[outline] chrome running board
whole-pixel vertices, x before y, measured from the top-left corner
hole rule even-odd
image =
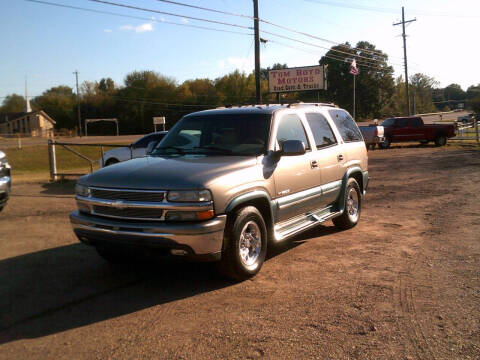
[[[274,226],[275,241],[279,242],[289,238],[295,235],[341,214],[341,212],[333,210],[333,205],[328,207],[310,212],[279,223]]]

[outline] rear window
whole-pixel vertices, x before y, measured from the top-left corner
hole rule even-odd
[[[359,129],[352,117],[346,112],[342,110],[328,110],[334,122],[342,137],[345,142],[350,142],[363,141],[363,138]]]

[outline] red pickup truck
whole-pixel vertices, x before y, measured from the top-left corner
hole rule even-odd
[[[422,118],[417,116],[410,117],[402,117],[390,118],[383,121],[381,125],[384,127],[384,131],[385,141],[379,145],[385,149],[389,147],[392,142],[408,142],[417,141],[423,144],[434,141],[436,146],[442,146],[446,144],[448,138],[455,137],[455,128],[453,124],[424,124]]]

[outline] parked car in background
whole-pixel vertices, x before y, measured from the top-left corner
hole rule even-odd
[[[144,252],[178,256],[199,260],[218,262],[220,273],[237,280],[243,280],[255,275],[263,265],[268,246],[278,244],[329,219],[340,229],[354,228],[360,218],[363,197],[369,180],[367,151],[360,130],[350,115],[344,110],[326,104],[293,104],[267,106],[263,105],[202,111],[185,116],[178,122],[150,155],[101,169],[79,179],[75,190],[78,209],[69,215],[75,233],[80,241],[95,247],[100,256],[111,262],[129,261],[135,248]]]
[[[120,162],[128,160],[145,156],[148,148],[152,149],[162,140],[167,133],[165,130],[161,132],[157,132],[146,135],[134,142],[130,146],[120,147],[105,152],[102,161],[101,160],[102,167],[111,165]]]
[[[380,125],[372,124],[371,125],[365,126],[359,126],[359,128],[361,132],[364,139],[366,145],[368,149],[373,149],[375,148],[377,144],[381,144],[385,141],[384,134],[384,127]]]
[[[10,166],[7,161],[5,154],[0,150],[0,211],[2,211],[6,204],[9,197],[11,185],[11,170]]]
[[[384,127],[384,131],[385,141],[379,145],[385,149],[390,147],[390,144],[396,142],[419,142],[423,144],[433,141],[436,146],[442,146],[446,144],[447,139],[455,136],[455,126],[452,124],[424,124],[423,119],[418,116],[413,116],[409,117],[402,117],[390,118],[383,121],[381,125]]]
[[[464,116],[459,116],[457,119],[457,124],[462,125],[471,125],[476,120],[480,120],[480,113],[471,113]]]

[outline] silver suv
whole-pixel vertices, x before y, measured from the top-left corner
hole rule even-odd
[[[368,184],[367,155],[365,144],[357,125],[346,111],[329,104],[300,104],[291,105],[255,106],[209,110],[186,115],[174,126],[149,156],[109,166],[79,179],[76,188],[77,211],[71,213],[70,218],[75,234],[83,242],[94,246],[102,257],[113,262],[128,260],[133,248],[204,260],[217,261],[221,272],[234,279],[243,280],[256,274],[263,264],[268,247],[279,243],[299,233],[330,219],[341,229],[353,228],[359,221],[362,199]],[[192,140],[185,142],[185,136]]]

